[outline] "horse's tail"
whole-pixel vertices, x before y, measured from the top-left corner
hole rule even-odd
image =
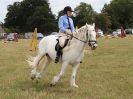
[[[35,64],[35,58],[37,57],[28,56],[28,59],[26,61],[28,62],[29,66],[29,67],[34,68]]]
[[[28,56],[27,60],[26,60],[31,68],[34,68],[37,64],[38,63],[39,63],[42,58],[45,54],[45,49],[44,45],[47,45],[45,43],[45,39],[44,38],[39,42],[38,47],[38,53],[37,51],[38,55],[36,57]]]

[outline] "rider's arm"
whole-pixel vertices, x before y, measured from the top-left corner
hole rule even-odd
[[[75,32],[75,30],[73,20],[71,20],[71,32]]]
[[[67,31],[66,30],[63,25],[63,17],[60,17],[58,23],[59,29],[63,32]]]

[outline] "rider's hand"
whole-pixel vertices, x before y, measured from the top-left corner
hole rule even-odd
[[[66,30],[65,33],[69,35],[73,35],[72,34],[70,30]]]

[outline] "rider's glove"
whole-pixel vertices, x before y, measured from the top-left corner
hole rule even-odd
[[[72,35],[71,31],[66,29],[65,34]]]

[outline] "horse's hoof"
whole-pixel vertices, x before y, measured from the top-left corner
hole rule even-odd
[[[37,77],[37,79],[38,81],[42,79],[41,77]]]
[[[31,80],[34,80],[35,79],[35,75],[31,75]]]
[[[41,80],[42,79],[42,75],[39,73],[37,73],[36,76],[37,80]]]
[[[74,84],[75,85],[70,85],[73,87],[78,88],[78,85]]]
[[[54,87],[55,85],[51,83],[50,86],[50,87]]]

